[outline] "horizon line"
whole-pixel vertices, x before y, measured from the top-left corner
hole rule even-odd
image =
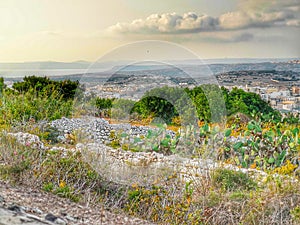
[[[299,57],[236,57],[210,58],[189,59],[185,59],[171,60],[168,61],[184,61],[207,60],[239,60],[243,59],[252,60],[261,60],[266,59],[270,60],[289,59],[300,59],[300,55]],[[92,63],[95,61],[81,60],[67,61],[47,60],[38,60],[34,61],[3,61],[5,62],[0,61],[0,64],[13,64],[32,63]],[[119,61],[130,61],[130,59],[126,60],[116,60]],[[114,62],[112,61],[106,61],[109,62]]]

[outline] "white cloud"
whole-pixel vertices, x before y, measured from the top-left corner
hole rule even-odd
[[[252,20],[250,16],[244,12],[230,12],[220,16],[219,19],[220,27],[222,27],[222,29],[230,30],[233,29],[237,29],[249,26],[252,22]]]
[[[293,26],[300,27],[299,8],[300,0],[287,0],[283,1],[275,0],[256,0],[250,1],[246,0],[242,0],[237,11],[229,12],[221,15],[217,17],[213,17],[208,15],[200,15],[193,12],[188,12],[181,15],[176,13],[171,13],[153,14],[144,19],[138,19],[128,23],[119,23],[108,28],[109,32],[125,34],[181,34],[217,31],[244,30],[244,29],[289,26]],[[259,5],[262,6],[263,10],[255,10]]]
[[[206,15],[198,15],[192,12],[189,12],[182,15],[175,13],[153,14],[145,19],[139,19],[135,20],[130,23],[119,23],[109,28],[109,31],[113,32],[122,33],[190,33],[204,31],[215,30],[218,22],[217,19]]]
[[[268,27],[283,26],[287,26],[288,22],[293,19],[294,19],[294,17],[293,13],[286,11],[280,12],[260,13],[248,12],[248,13],[241,11],[236,11],[238,12],[233,12],[221,15],[219,18],[220,26],[220,28],[224,30],[237,29],[255,28],[260,27]]]

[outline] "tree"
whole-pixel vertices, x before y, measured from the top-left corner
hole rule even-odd
[[[102,98],[97,97],[95,100],[95,105],[98,111],[100,117],[106,117],[110,116],[110,109],[112,108],[112,104],[113,100],[114,99]]]
[[[3,77],[0,77],[0,97],[2,97],[4,88],[5,88],[4,79]]]
[[[61,81],[57,81],[51,80],[47,77],[27,76],[29,77],[24,77],[23,81],[21,82],[17,82],[13,84],[13,89],[23,94],[30,91],[34,93],[35,95],[40,96],[48,96],[48,97],[52,95],[53,92],[58,93],[58,96],[65,100],[74,99],[76,94],[79,96],[84,90],[83,85],[82,87],[77,79],[77,81],[65,80]]]

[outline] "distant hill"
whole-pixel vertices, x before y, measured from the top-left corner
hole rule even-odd
[[[14,63],[0,63],[0,70],[14,70],[31,69],[29,70],[38,69],[85,69],[90,65],[90,62],[85,61],[67,62],[61,62],[47,61],[43,61],[41,62],[34,62]]]
[[[176,76],[183,72],[193,77],[195,76],[199,76],[199,73],[204,76],[232,71],[242,71],[265,70],[287,71],[300,72],[300,65],[299,60],[295,59],[211,59],[207,60],[194,60],[172,61],[163,63],[157,62],[151,62],[133,63],[129,61],[121,61],[99,62],[93,63],[86,61],[64,62],[56,62],[52,61],[36,62],[12,63],[0,63],[0,77],[11,78],[20,78],[33,75],[40,76],[66,76],[70,75],[87,74],[85,73],[96,75],[103,72],[110,74],[118,73],[141,74],[145,73],[157,75],[156,74]]]
[[[11,63],[0,63],[0,70],[6,70],[27,69],[31,69],[29,70],[36,69],[86,69],[90,66],[99,68],[103,66],[111,66],[111,68],[122,65],[127,65],[131,62],[127,61],[109,62],[88,62],[90,61],[78,60],[80,61],[68,62],[46,61],[20,62],[16,63],[13,62]],[[205,64],[254,64],[287,62],[290,62],[294,60],[300,60],[296,58],[279,58],[275,59],[269,58],[262,59],[256,58],[226,58],[222,59],[205,59],[201,60],[195,59],[190,60],[170,61],[166,61],[172,65],[199,65],[201,61]],[[150,64],[147,65],[150,66]],[[159,65],[162,66],[162,64]]]

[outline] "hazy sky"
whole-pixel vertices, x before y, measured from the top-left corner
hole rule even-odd
[[[0,62],[42,61],[49,60],[58,61],[95,60],[115,47],[139,40],[163,40],[178,43],[190,49],[203,58],[246,57],[254,57],[258,58],[267,57],[277,58],[282,57],[300,57],[300,47],[299,43],[300,29],[300,0],[147,0],[111,0],[107,1],[101,0],[0,0]]]

